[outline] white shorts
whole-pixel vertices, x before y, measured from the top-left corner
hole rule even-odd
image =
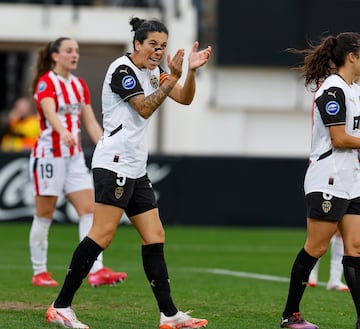
[[[66,195],[73,192],[88,189],[93,189],[93,180],[90,171],[86,165],[84,155],[83,153],[78,153],[71,157],[45,158],[36,158],[30,157],[30,163],[29,167],[30,173],[30,177],[33,183],[34,193],[37,196],[60,196],[64,193]]]

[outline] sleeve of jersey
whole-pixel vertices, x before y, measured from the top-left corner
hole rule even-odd
[[[165,72],[159,65],[160,75],[160,86],[162,85],[168,76],[167,72]]]
[[[128,66],[124,65],[119,65],[113,73],[111,78],[110,87],[112,91],[120,96],[126,103],[130,98],[140,94],[144,94],[144,91],[141,86],[134,71]]]
[[[344,93],[342,89],[337,87],[332,87],[324,91],[323,94],[315,100],[316,105],[319,111],[323,122],[325,126],[344,125],[346,122],[346,112],[345,97]]]
[[[53,98],[55,99],[56,97],[54,87],[50,79],[46,78],[47,77],[42,77],[38,82],[35,93],[35,97],[38,102],[39,102],[43,99],[48,97]]]
[[[90,93],[87,83],[81,78],[79,78],[79,80],[83,88],[84,96],[84,101],[86,105],[89,105],[91,102]]]

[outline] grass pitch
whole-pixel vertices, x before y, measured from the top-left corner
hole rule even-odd
[[[168,226],[166,230],[167,241],[165,249],[172,289],[172,296],[177,306],[184,311],[192,308],[194,317],[203,317],[209,320],[208,329],[266,329],[279,328],[279,322],[287,295],[289,274],[295,256],[304,243],[306,233],[304,229],[230,228],[178,227]],[[104,254],[105,265],[119,271],[126,271],[129,275],[127,281],[114,287],[105,286],[95,289],[90,287],[86,280],[75,297],[73,307],[79,319],[94,329],[135,329],[158,328],[159,316],[155,300],[143,272],[140,251],[140,240],[133,227],[121,225],[111,246]],[[32,270],[29,258],[28,241],[30,223],[0,223],[0,329],[48,329],[56,327],[46,322],[44,313],[59,291],[59,287],[35,287],[31,285]],[[323,285],[316,288],[307,288],[300,308],[305,318],[319,325],[319,329],[353,329],[356,318],[355,310],[349,292],[327,291]],[[62,282],[73,251],[78,242],[77,226],[73,224],[55,224],[50,229],[49,244],[48,269],[58,281]],[[327,282],[329,269],[329,257],[325,254],[320,265],[320,281]]]

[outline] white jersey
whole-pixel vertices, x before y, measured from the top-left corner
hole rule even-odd
[[[341,125],[345,125],[346,133],[353,136],[360,137],[359,123],[360,119],[360,88],[354,84],[350,87],[339,75],[335,74],[327,78],[316,93],[315,97],[313,113],[313,126],[311,151],[310,156],[310,163],[305,178],[304,184],[305,194],[313,192],[323,192],[340,198],[351,199],[360,196],[360,170],[358,158],[358,150],[352,149],[337,149],[332,146],[329,130],[329,126]]]
[[[133,179],[141,177],[146,174],[146,165],[148,157],[148,151],[146,130],[149,120],[142,117],[129,105],[128,100],[132,97],[141,94],[147,96],[158,89],[162,81],[166,78],[167,74],[159,67],[153,70],[145,69],[139,69],[132,61],[128,55],[118,58],[110,64],[105,77],[102,90],[102,103],[103,125],[104,132],[94,151],[92,162],[92,168],[104,168],[115,172],[120,176],[128,177]]]

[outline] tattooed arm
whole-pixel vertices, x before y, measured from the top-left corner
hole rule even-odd
[[[168,65],[170,73],[165,81],[156,92],[146,97],[144,95],[140,95],[133,97],[129,100],[130,105],[144,118],[149,118],[156,109],[160,106],[167,96],[168,96],[179,103],[188,105],[192,102],[195,92],[195,74],[196,70],[204,65],[208,62],[211,52],[211,47],[198,51],[199,42],[195,42],[194,44],[188,60],[188,72],[183,86],[182,86],[176,82],[181,78],[184,55],[184,49],[180,49],[172,59],[169,54],[167,57]]]
[[[148,119],[159,107],[177,84],[177,82],[180,78],[182,73],[182,67],[184,55],[184,49],[179,49],[172,59],[169,54],[167,57],[170,73],[166,79],[162,84],[157,91],[145,97],[143,94],[135,96],[129,99],[129,103],[143,118]]]
[[[129,99],[129,103],[144,119],[148,119],[159,107],[165,99],[169,94],[176,84],[179,79],[170,75],[169,75],[163,84],[160,86],[158,90],[151,94],[146,97],[143,94],[135,96]]]

